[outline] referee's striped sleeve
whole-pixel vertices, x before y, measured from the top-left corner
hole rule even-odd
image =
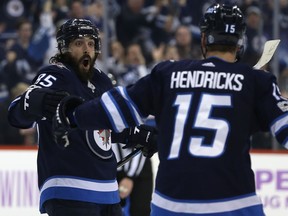
[[[122,166],[117,169],[119,171],[123,171],[125,172],[127,176],[132,177],[130,178],[136,177],[140,174],[144,166],[144,165],[146,158],[147,157],[144,157],[142,153],[140,153],[134,157],[129,161]],[[116,157],[118,163],[121,160],[133,150],[132,148],[123,149],[123,144],[118,144],[114,143],[116,144],[112,144],[112,148]]]

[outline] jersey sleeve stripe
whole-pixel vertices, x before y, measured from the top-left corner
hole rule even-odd
[[[273,122],[270,128],[272,134],[275,136],[278,134],[276,133],[279,133],[282,129],[284,127],[288,124],[288,113],[285,113],[287,114],[280,116],[282,117],[275,119],[277,120]]]
[[[128,127],[126,122],[118,108],[110,93],[107,92],[102,95],[101,100],[100,100],[102,105],[105,110],[107,115],[109,118],[113,128],[116,132],[121,132],[124,128]]]
[[[127,89],[122,87],[118,87],[116,88],[125,100],[131,102],[129,103],[126,102],[134,119],[137,124],[138,125],[143,123],[143,120],[141,119],[145,118],[141,114],[139,110],[135,104],[133,102],[129,96],[126,90]]]
[[[9,106],[8,110],[12,109],[10,108],[16,106],[17,102],[22,98],[20,97],[18,97],[12,101]]]
[[[109,92],[111,96],[112,97],[114,98],[114,102],[118,104],[116,104],[117,107],[121,107],[121,110],[120,110],[123,118],[125,118],[125,120],[129,126],[134,126],[139,124],[139,122],[136,117],[135,119],[135,114],[131,108],[131,104],[130,106],[125,97],[123,97],[123,96],[119,90],[115,88],[115,89],[110,90]]]

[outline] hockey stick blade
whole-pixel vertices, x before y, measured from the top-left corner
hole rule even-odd
[[[278,39],[274,40],[270,40],[265,43],[264,46],[263,52],[259,60],[253,67],[255,69],[260,69],[264,66],[270,61],[274,54],[280,42],[280,40]]]
[[[118,162],[117,163],[117,168],[121,167],[122,166],[129,161],[134,157],[140,153],[141,152],[141,148],[136,148],[135,150],[130,153],[120,161]]]

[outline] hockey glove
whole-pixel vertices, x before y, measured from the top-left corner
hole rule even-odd
[[[120,133],[112,133],[112,135],[111,139],[113,143],[120,143],[127,144],[122,148],[141,148],[143,155],[147,157],[152,157],[155,152],[157,152],[157,132],[156,128],[146,125],[142,125],[132,128],[125,129]]]
[[[54,141],[62,148],[64,148],[68,147],[70,143],[69,142],[68,136],[70,132],[78,128],[74,121],[73,116],[73,112],[75,108],[83,103],[84,101],[83,99],[77,96],[67,96],[59,103],[56,110],[56,114],[53,119],[53,121],[52,128]]]
[[[49,120],[52,120],[53,116],[55,115],[57,106],[58,104],[64,97],[69,95],[67,92],[63,91],[57,91],[46,88],[34,88],[32,87],[25,92],[21,98],[20,103],[21,107],[23,107],[24,114],[32,120],[36,121],[37,120],[42,118],[45,117]]]
[[[157,130],[156,133],[154,133],[150,142],[141,149],[142,153],[145,157],[151,158],[157,151],[158,153],[157,140]]]

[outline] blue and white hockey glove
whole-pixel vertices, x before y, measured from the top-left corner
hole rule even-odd
[[[48,88],[42,88],[35,86],[30,86],[25,93],[21,96],[20,103],[20,104],[25,115],[30,118],[30,119],[35,121],[44,117],[49,120],[52,120],[53,116],[55,115],[57,106],[61,100],[65,97],[69,95],[67,92],[63,91],[56,90],[52,90]]]
[[[75,96],[68,96],[61,100],[57,107],[56,112],[56,114],[53,119],[53,123],[52,128],[54,141],[62,148],[64,148],[68,147],[70,143],[69,140],[68,136],[70,132],[76,129],[77,129],[77,125],[75,123],[73,119],[73,112],[75,108],[83,103],[84,101],[81,97]]]

